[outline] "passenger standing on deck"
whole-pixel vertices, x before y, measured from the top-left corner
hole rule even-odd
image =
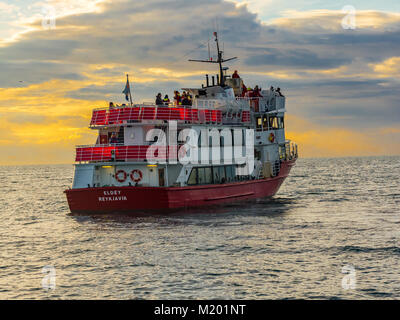
[[[115,132],[113,132],[110,139],[109,143],[112,145],[116,145],[118,142],[118,140]]]
[[[256,97],[262,97],[262,95],[260,93],[261,90],[258,86],[257,84],[253,91],[253,96]]]
[[[253,97],[253,89],[250,87],[248,87],[246,92],[245,97],[251,97],[249,98]]]
[[[182,105],[186,106],[190,105],[190,101],[186,93],[184,92],[182,101]]]
[[[158,93],[157,97],[156,95],[156,100],[155,104],[158,105],[163,105],[163,102],[161,93]]]
[[[242,87],[242,97],[245,97],[247,90],[247,88],[244,84],[243,82]]]
[[[180,91],[175,91],[174,99],[175,103],[176,107],[177,106],[181,105],[181,96],[179,92]]]
[[[276,91],[279,95],[280,97],[284,97],[284,96],[281,92],[279,86]]]
[[[255,111],[258,112],[259,112],[259,99],[257,99],[263,96],[260,94],[260,90],[258,86],[259,85],[256,85],[253,91],[253,97],[256,98],[252,100],[252,105]]]
[[[188,100],[186,96],[183,96],[182,98],[181,105],[185,106],[188,105]]]
[[[165,95],[164,99],[163,100],[163,104],[167,106],[169,105],[170,101],[169,97],[167,96],[169,95]]]

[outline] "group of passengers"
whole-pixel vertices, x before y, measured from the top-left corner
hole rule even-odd
[[[124,103],[120,105],[116,104],[112,103],[114,102],[109,102],[109,109],[119,108],[123,108],[128,106]]]
[[[170,102],[170,100],[168,96],[169,95],[165,95],[163,100],[162,95],[161,93],[158,93],[156,97],[156,99],[155,103],[157,106],[161,106],[165,105],[168,106]]]
[[[192,106],[192,101],[193,97],[188,93],[189,92],[183,91],[182,96],[179,91],[175,91],[174,101],[177,106],[181,105],[186,106]]]
[[[244,83],[242,83],[242,97],[247,97],[251,98],[255,97],[262,97],[261,92],[262,88],[261,90],[257,84],[254,89],[250,87],[246,87]],[[281,97],[285,97],[284,96],[281,92],[281,89],[278,87],[276,90],[272,85],[270,88],[271,95],[272,93],[276,93],[274,94]],[[240,79],[240,77],[237,70],[236,69],[232,75],[232,79]]]
[[[175,91],[174,94],[174,105],[177,106],[183,105],[184,106],[192,106],[192,96],[188,93],[185,91],[183,91],[182,96],[179,91]],[[163,100],[162,97],[161,92],[157,94],[155,104],[158,106],[168,106],[171,102],[167,94],[164,98]]]

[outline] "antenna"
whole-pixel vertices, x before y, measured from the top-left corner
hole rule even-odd
[[[208,60],[211,61],[210,48],[210,39],[208,39]]]
[[[218,56],[218,60],[217,61],[209,60],[195,60],[191,59],[188,61],[195,62],[214,63],[218,63],[219,65],[220,72],[219,75],[219,85],[223,87],[224,85],[225,87],[225,78],[223,74],[223,69],[222,64],[229,61],[236,59],[238,58],[236,57],[230,58],[225,60],[224,58],[223,60],[223,51],[220,51],[218,36],[218,34],[217,32],[213,32],[214,35],[216,43]]]

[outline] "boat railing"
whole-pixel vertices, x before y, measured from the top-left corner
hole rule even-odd
[[[153,121],[164,121],[175,120],[179,122],[193,124],[223,124],[222,110],[218,109],[201,109],[193,107],[181,106],[177,107],[148,105],[142,104],[143,105],[125,106],[119,107],[94,109],[91,117],[90,127],[94,127],[125,124],[138,123],[148,120]],[[250,111],[242,111],[240,121],[246,123],[250,122]]]
[[[121,144],[101,144],[97,145],[82,145],[76,147],[76,152],[75,161],[80,163],[85,162],[107,162],[120,161],[118,162],[137,161],[143,162],[150,161],[158,161],[167,160],[171,155],[177,157],[178,151],[182,145],[180,144],[173,146],[174,145],[166,146],[157,146],[151,150],[148,149],[153,145],[129,145],[129,146]]]
[[[284,150],[282,150],[281,155],[281,159],[286,161],[291,160],[297,159],[298,157],[298,145],[290,140],[286,140],[284,146]]]
[[[271,96],[253,97],[236,97],[236,101],[247,104],[252,111],[255,112],[259,112],[264,113],[266,112],[275,111],[280,109],[284,109],[285,105],[285,97],[282,97],[274,95],[269,95]]]
[[[248,108],[254,112],[265,112],[267,109],[266,104],[267,106],[267,100],[264,101],[263,97],[236,97],[236,101],[241,104],[243,104],[248,107]]]
[[[217,99],[194,99],[193,103],[193,107],[201,109],[213,109],[218,107],[222,107],[224,105],[222,101]]]

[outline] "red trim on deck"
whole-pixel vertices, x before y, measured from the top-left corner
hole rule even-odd
[[[190,123],[209,123],[222,124],[222,110],[196,109],[189,107],[165,107],[161,106],[155,107],[145,106],[147,107],[133,107],[115,108],[100,110],[93,110],[90,126],[102,126],[120,124],[145,120],[169,120],[184,121]],[[250,122],[250,111],[243,111],[241,121],[245,123]]]

